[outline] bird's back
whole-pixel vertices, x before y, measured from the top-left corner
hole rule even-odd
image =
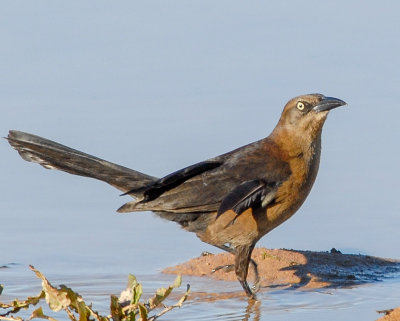
[[[138,211],[148,210],[158,212],[187,213],[195,213],[214,212],[218,210],[224,197],[230,193],[234,188],[246,181],[259,180],[278,182],[284,181],[290,174],[289,167],[287,163],[279,159],[277,147],[271,142],[269,138],[265,138],[227,153],[197,164],[191,167],[201,168],[210,163],[209,168],[185,180],[182,178],[180,184],[167,186],[165,190],[154,199],[141,201],[139,195],[139,200],[125,204],[120,210],[121,212]],[[154,184],[149,184],[147,189],[142,189],[140,193],[145,194],[152,190]],[[184,169],[174,173],[173,175],[179,176]],[[161,188],[157,185],[157,189]]]

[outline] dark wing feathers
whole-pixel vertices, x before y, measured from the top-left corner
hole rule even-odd
[[[205,172],[216,168],[223,164],[219,161],[204,161],[174,172],[158,180],[143,188],[138,189],[134,189],[122,195],[134,193],[143,192],[144,197],[140,202],[147,202],[151,201],[155,199],[165,192],[174,188],[193,177],[201,174]]]
[[[249,208],[260,207],[263,201],[267,194],[274,193],[276,184],[271,185],[261,180],[253,180],[251,181],[247,181],[241,184],[232,190],[222,201],[218,211],[217,217],[229,210],[233,210],[237,215],[239,215]]]
[[[118,212],[144,211],[148,210],[157,212],[161,211],[179,213],[204,213],[218,211],[222,213],[223,209],[230,208],[240,212],[251,206],[255,207],[260,201],[268,204],[274,197],[272,193],[278,185],[287,179],[291,174],[289,164],[276,156],[275,145],[269,143],[268,138],[242,147],[204,162],[188,167],[149,184],[142,189],[133,191],[135,196],[142,197],[136,201],[130,202],[120,208]]]

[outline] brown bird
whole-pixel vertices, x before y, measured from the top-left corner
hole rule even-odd
[[[268,137],[221,155],[174,172],[162,178],[153,177],[103,160],[40,137],[17,131],[10,131],[7,139],[25,160],[38,163],[46,168],[62,170],[73,174],[95,178],[106,182],[133,197],[134,201],[127,203],[118,209],[120,213],[140,211],[152,211],[162,218],[176,222],[187,231],[194,232],[201,240],[231,253],[235,256],[234,266],[237,277],[247,295],[251,297],[255,295],[247,283],[249,262],[254,266],[258,283],[257,265],[251,258],[252,250],[259,239],[292,216],[304,202],[315,180],[319,167],[321,147],[321,131],[329,111],[334,108],[345,105],[344,101],[319,94],[311,94],[293,98],[286,104],[278,124]]]

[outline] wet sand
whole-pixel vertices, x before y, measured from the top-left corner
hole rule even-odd
[[[400,319],[400,307],[397,308],[389,311],[381,312],[386,314],[385,315],[377,320],[378,321],[399,321]]]
[[[303,289],[340,288],[351,287],[362,284],[377,282],[400,273],[400,261],[396,260],[362,255],[344,254],[334,249],[328,252],[296,251],[298,250],[275,249],[255,248],[252,257],[257,262],[260,278],[260,290],[268,288],[296,288]],[[168,274],[177,274],[207,277],[218,280],[231,281],[237,282],[233,267],[220,269],[214,272],[215,267],[233,264],[233,256],[228,253],[215,254],[205,253],[204,254],[187,262],[171,267],[166,268],[162,272]],[[389,321],[400,320],[400,307],[382,316],[379,320]],[[254,271],[250,264],[248,282],[254,281]]]
[[[252,257],[257,263],[260,276],[260,282],[261,288],[274,287],[293,287],[307,289],[334,287],[347,287],[365,283],[379,281],[393,273],[400,272],[400,261],[396,260],[362,255],[343,254],[333,248],[330,252],[318,252],[275,249],[255,248]],[[168,274],[178,274],[196,276],[205,276],[218,280],[237,281],[233,268],[223,269],[212,272],[215,267],[233,264],[233,256],[228,253],[203,255],[173,267],[166,268],[162,272]],[[254,280],[254,272],[250,264],[248,281]]]

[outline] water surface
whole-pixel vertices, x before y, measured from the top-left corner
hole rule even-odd
[[[242,295],[240,286],[234,282],[215,281],[204,278],[184,276],[181,288],[174,291],[167,303],[174,304],[184,292],[184,283],[190,283],[192,293],[187,301],[181,309],[171,311],[164,316],[162,320],[219,320],[223,321],[236,320],[311,320],[376,320],[379,316],[376,311],[395,307],[400,300],[400,278],[391,278],[381,282],[342,289],[298,290],[283,290],[275,289],[263,290],[258,297],[259,301],[255,302],[248,301]],[[107,315],[109,311],[110,294],[118,294],[125,288],[127,280],[126,275],[96,273],[90,274],[83,271],[78,275],[52,273],[47,276],[53,285],[65,284],[82,295],[86,303],[93,303],[93,308],[100,313]],[[10,264],[8,268],[0,269],[0,276],[5,287],[2,301],[8,301],[17,297],[21,298],[39,293],[40,289],[40,281],[23,264]],[[157,288],[166,286],[173,282],[174,276],[158,274],[151,275],[137,275],[138,281],[143,284],[144,292],[143,297],[150,297]],[[61,320],[68,320],[67,316],[61,313],[51,315]],[[225,293],[228,299],[220,299]]]

